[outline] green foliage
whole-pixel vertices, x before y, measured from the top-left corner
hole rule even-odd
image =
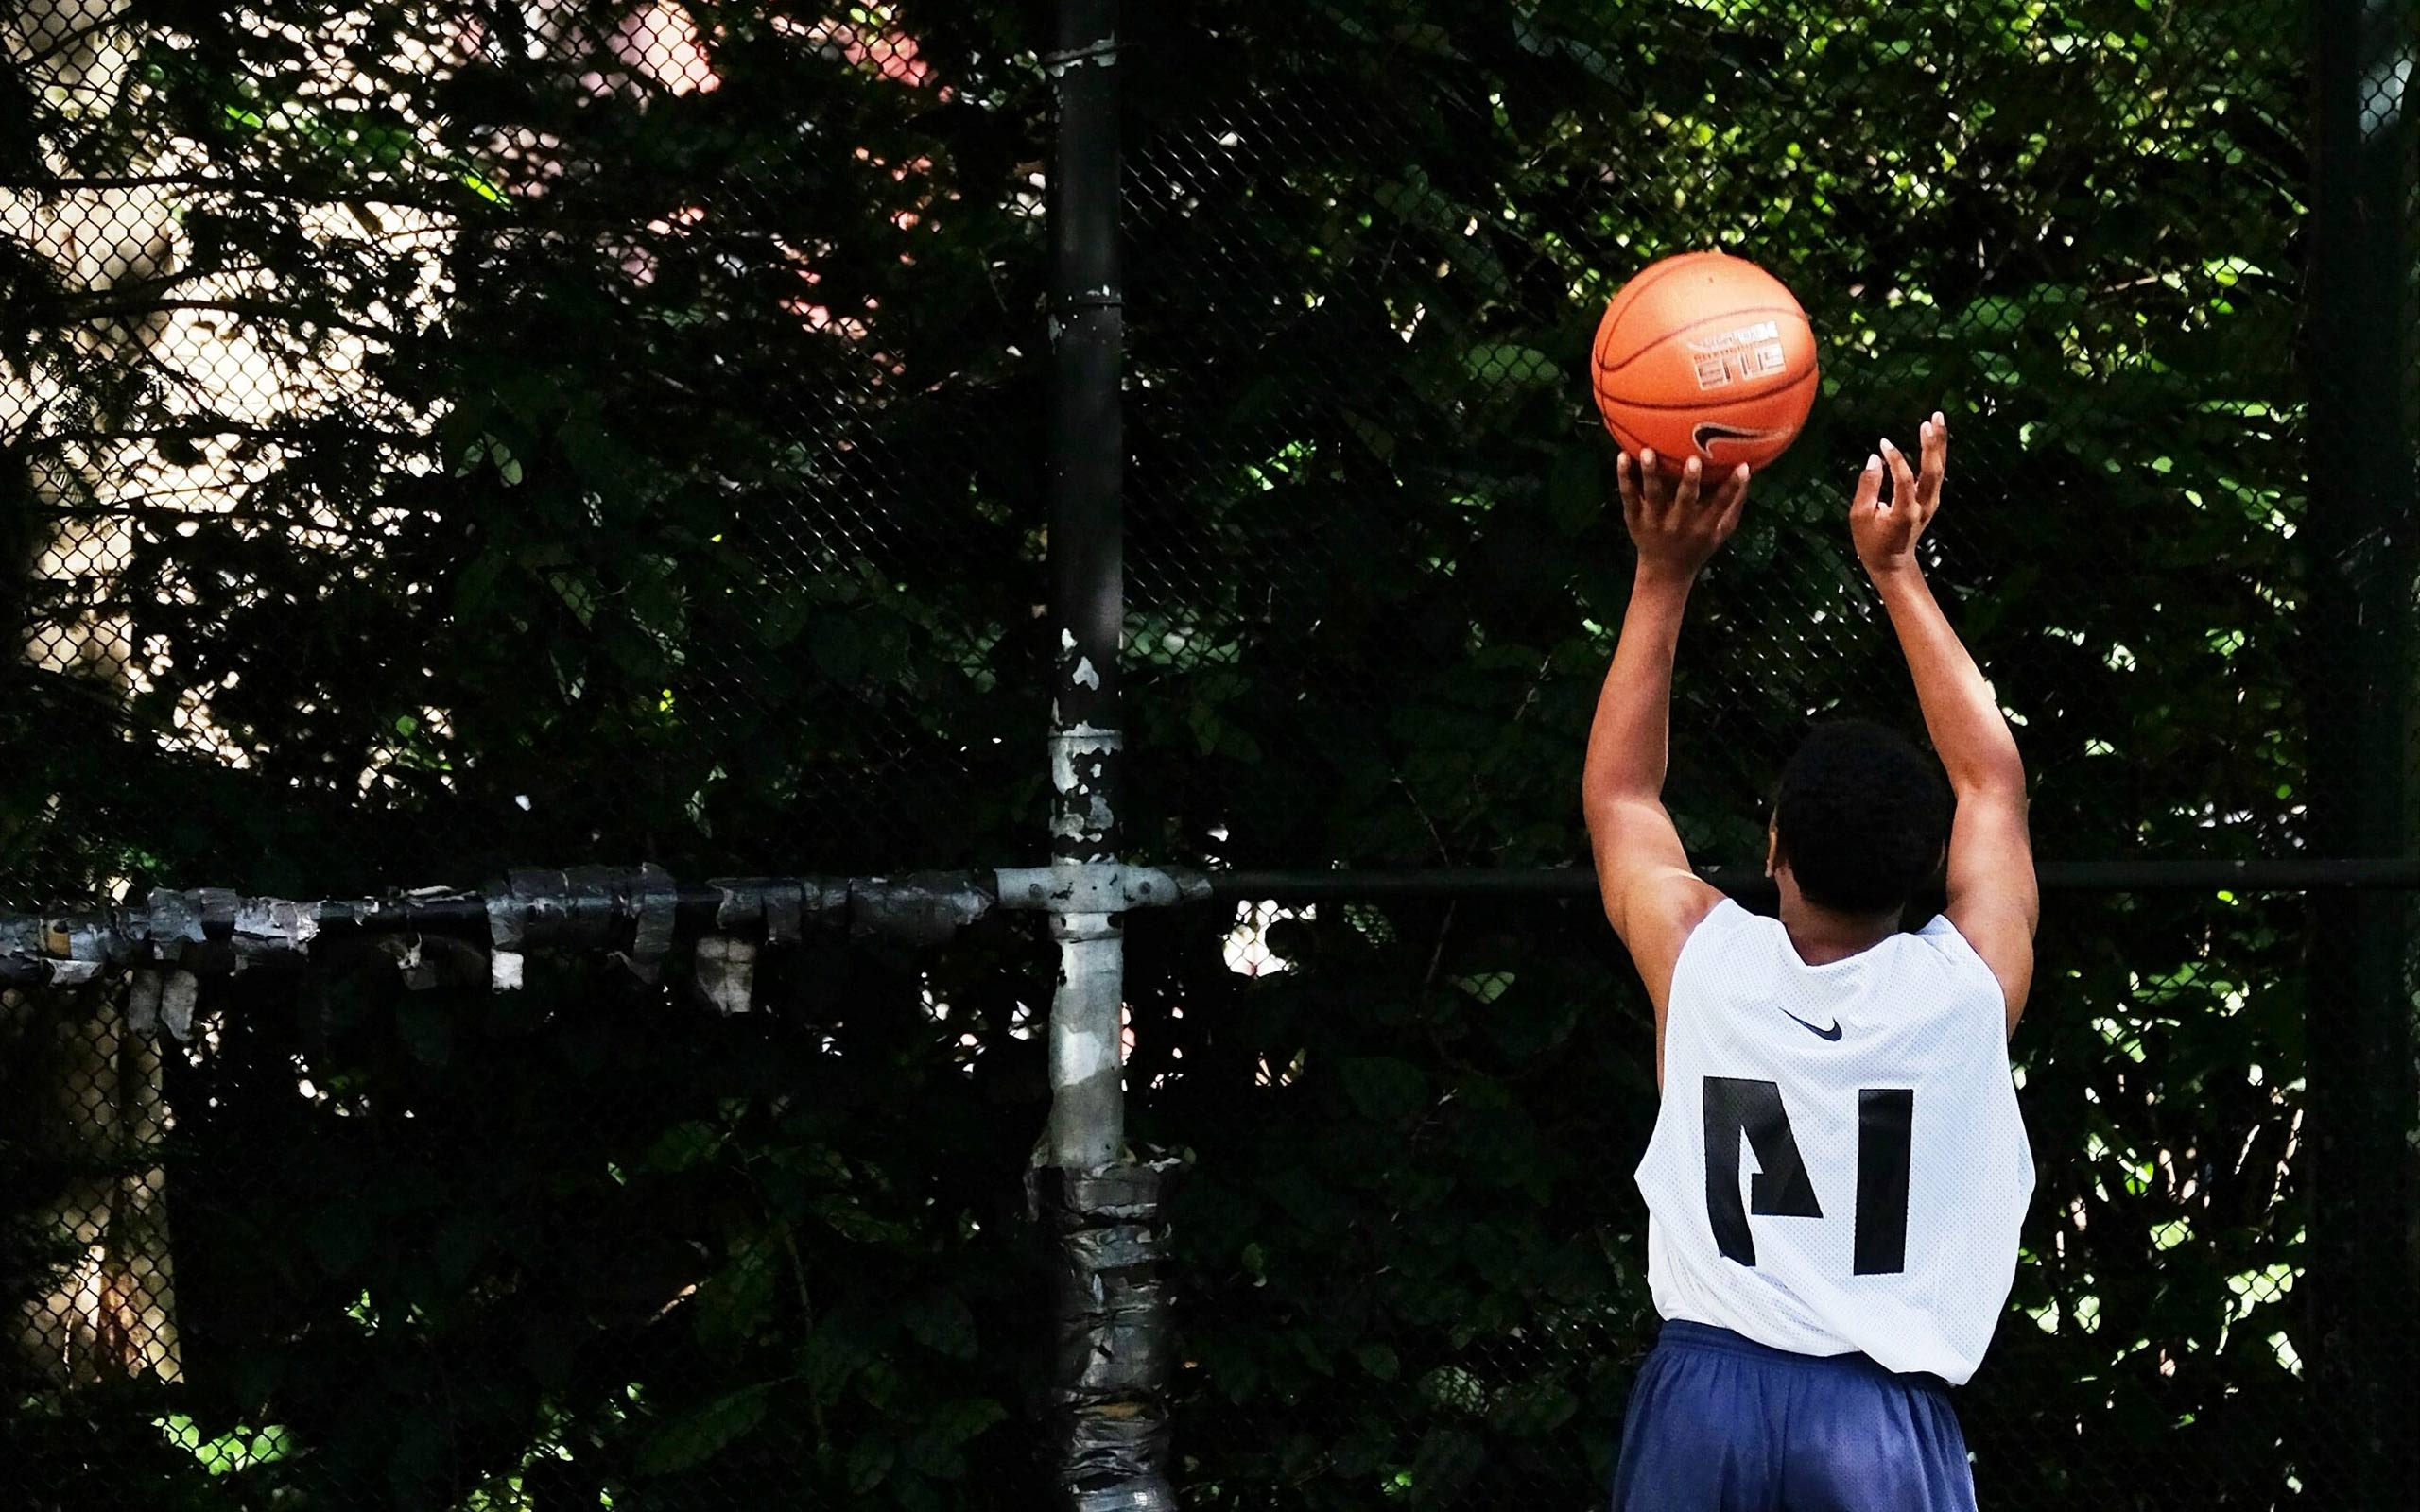
[[[372,4],[334,35],[312,6],[241,12],[183,3],[136,11],[133,79],[105,113],[13,72],[0,92],[44,133],[13,160],[20,180],[54,180],[60,233],[11,249],[0,341],[49,385],[0,393],[10,438],[0,500],[22,540],[39,543],[61,512],[106,532],[100,576],[45,577],[22,608],[36,644],[78,632],[96,594],[122,612],[144,664],[130,687],[20,666],[18,704],[49,730],[0,792],[2,851],[19,902],[74,897],[105,877],[209,877],[245,889],[320,893],[599,851],[740,869],[963,862],[1025,815],[1038,672],[1035,473],[1014,443],[1038,430],[1043,330],[1039,224],[1018,165],[1040,157],[1046,96],[1023,15],[917,16],[912,43],[952,81],[947,96],[857,65],[772,11],[712,7],[717,89],[650,83],[613,52],[628,7],[600,2],[552,8],[554,33],[523,45],[458,8]],[[174,284],[91,286],[55,257],[147,211],[173,227]],[[91,319],[160,302],[172,320],[199,288],[246,344],[175,325],[149,354],[92,338]],[[86,180],[173,176],[172,196],[126,209]],[[864,21],[865,37],[907,39],[894,22]]]
[[[1178,1444],[1193,1497],[1207,1507],[1517,1506],[1596,1494],[1609,1473],[1630,1381],[1655,1325],[1645,1286],[1645,1217],[1630,1177],[1656,1110],[1647,1010],[1592,904],[1370,906],[1287,924],[1282,971],[1244,978],[1183,920],[1152,917],[1130,924],[1130,981],[1150,985],[1136,1005],[1136,1135],[1184,1147],[1194,1163],[1176,1212],[1185,1386]],[[2046,977],[2020,1040],[2020,1082],[2042,1177],[2014,1299],[1984,1371],[1960,1400],[1985,1499],[2023,1505],[2071,1494],[2142,1508],[2264,1502],[2331,1446],[2308,1422],[2289,1293],[2304,1261],[2305,1178],[2288,1156],[2305,1106],[2297,904],[2185,901],[2056,903],[2044,925]]]
[[[769,964],[759,1013],[722,1020],[609,965],[534,962],[527,992],[492,1000],[483,988],[406,992],[378,954],[337,948],[324,974],[259,979],[203,1001],[209,1053],[176,1057],[166,1085],[179,1125],[165,1162],[175,1211],[183,1383],[148,1415],[80,1394],[9,1421],[9,1486],[56,1499],[24,1504],[291,1508],[678,1509],[781,1504],[967,1508],[1028,1506],[1029,1431],[1011,1420],[1038,1338],[1018,1175],[1043,1107],[1039,1044],[1009,1030],[1048,983],[1030,980],[1031,940],[1006,930],[979,935],[928,971],[828,943]],[[451,1055],[434,1060],[417,1019],[447,1024]],[[928,989],[951,1005],[945,1023],[925,1006]]]
[[[1958,437],[1936,577],[2011,711],[2035,776],[2036,841],[2045,856],[2281,852],[2302,838],[2303,699],[2327,694],[2299,632],[2302,385],[2287,365],[2296,320],[2300,84],[2262,7],[2228,7],[2155,27],[2133,2],[1916,9],[1752,2],[1694,7],[1224,7],[1221,48],[1188,46],[1198,17],[1144,19],[1133,214],[1132,582],[1141,614],[1198,651],[1147,657],[1134,672],[1136,814],[1161,854],[1225,866],[1571,863],[1582,740],[1630,577],[1581,375],[1602,300],[1652,257],[1713,244],[1773,268],[1809,309],[1827,378],[1807,432],[1754,487],[1747,524],[1695,598],[1678,677],[1670,800],[1700,860],[1759,859],[1768,784],[1806,717],[1853,712],[1913,724],[1904,675],[1846,549],[1843,494],[1868,450],[1941,407]],[[1295,919],[1267,948],[1293,970],[1243,982],[1190,930],[1139,923],[1132,980],[1152,985],[1167,1018],[1142,1018],[1148,1132],[1199,1156],[1184,1222],[1191,1388],[1181,1443],[1205,1506],[1579,1505],[1601,1487],[1630,1369],[1649,1335],[1640,1212],[1628,1177],[1652,1110],[1646,1019],[1591,907],[1461,904]],[[2193,898],[2066,904],[2044,926],[2044,980],[2018,1048],[2042,1180],[2016,1305],[1966,1411],[1987,1502],[2267,1506],[2317,1457],[2274,1280],[2301,1263],[2303,1194],[2285,1150],[2303,1095],[2296,908]]]
[[[1140,101],[1132,324],[1136,603],[1201,649],[1136,669],[1143,749],[1191,747],[1207,759],[1138,763],[1139,803],[1171,850],[1239,864],[1552,863],[1571,858],[1579,740],[1628,585],[1627,543],[1601,512],[1605,444],[1583,393],[1584,350],[1604,297],[1652,257],[1711,244],[1757,259],[1798,292],[1820,337],[1824,392],[1798,446],[1758,483],[1741,537],[1713,570],[1680,666],[1673,794],[1693,840],[1715,860],[1748,852],[1772,769],[1809,713],[1911,714],[1891,648],[1846,553],[1842,495],[1873,442],[1944,408],[1958,438],[1939,576],[2027,739],[2046,855],[2276,851],[2293,837],[2297,574],[2287,544],[2300,510],[2300,380],[2287,369],[2294,321],[2298,83],[2260,6],[2231,7],[2152,34],[2132,0],[1983,7],[1946,27],[1902,7],[1441,8],[1410,44],[1400,5],[1328,5],[1299,24],[1233,7],[1231,47],[1187,48],[1193,16],[1144,23]]]
[[[1588,909],[1475,910],[1389,910],[1403,944],[1377,942],[1368,926],[1322,919],[1298,933],[1288,971],[1244,979],[1173,920],[1138,921],[1130,934],[1139,979],[1155,985],[1131,1079],[1154,1086],[1140,1118],[1147,1135],[1183,1141],[1196,1162],[1177,1210],[1187,1389],[1180,1443],[1201,1505],[1258,1506],[1281,1481],[1293,1506],[1489,1505],[1601,1483],[1643,1328],[1643,1231],[1634,1203],[1615,1190],[1652,1121],[1654,1086],[1636,1050],[1637,1006],[1613,988],[1619,963]],[[1485,1002],[1452,980],[1457,969],[1501,964],[1519,953],[1518,983]]]

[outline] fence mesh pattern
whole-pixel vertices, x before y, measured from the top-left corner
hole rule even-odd
[[[1669,799],[1700,862],[1759,860],[1770,783],[1810,718],[1858,713],[1915,728],[1907,680],[1847,545],[1845,494],[1867,452],[1940,408],[1955,440],[1930,574],[2017,726],[2046,859],[2410,854],[2413,591],[2410,446],[2347,489],[2325,469],[2413,420],[2412,343],[2360,325],[2364,301],[2420,299],[2408,232],[2330,260],[2322,47],[2284,0],[1498,6],[1228,1],[1123,16],[1128,845],[1137,858],[1216,869],[1578,865],[1581,747],[1631,575],[1585,359],[1605,300],[1657,256],[1720,247],[1773,270],[1807,308],[1824,377],[1811,419],[1698,592],[1679,659]],[[1054,74],[1046,7],[370,0],[351,8],[31,0],[0,23],[0,455],[22,645],[0,713],[0,903],[26,909],[205,884],[302,898],[485,877],[515,864],[655,860],[683,875],[875,871],[1032,860],[1046,792],[1047,184]],[[713,1012],[684,951],[662,972],[602,949],[533,955],[519,993],[493,992],[484,939],[327,940],[305,964],[187,959],[0,996],[0,1267],[15,1307],[0,1500],[35,1508],[1028,1508],[1044,1499],[1029,1424],[1046,1326],[1019,1180],[1046,1106],[1039,933],[994,921],[925,951],[824,931],[764,953],[752,1013]],[[1188,1506],[1576,1508],[1602,1503],[1628,1386],[1653,1331],[1633,1168],[1655,1109],[1648,1009],[1592,902],[1259,900],[1132,917],[1127,934],[1133,1140],[1186,1158],[1172,1229],[1182,1349],[1174,1474]],[[2010,1313],[1962,1410],[1984,1504],[2183,1508],[2401,1505],[2411,1455],[2375,1432],[2414,1386],[2411,919],[2397,894],[2059,895],[2015,1059],[2041,1177]],[[2411,219],[2411,15],[2357,6],[2350,171]],[[2389,1011],[2348,1009],[2382,939],[2407,941]]]
[[[922,799],[1014,787],[986,710],[1022,730],[1024,675],[989,698],[1036,587],[1029,470],[1011,466],[1033,400],[1040,194],[1016,170],[1035,156],[1034,70],[995,53],[942,82],[911,36],[884,22],[552,4],[528,8],[375,6],[334,23],[320,7],[164,13],[79,1],[25,8],[12,34],[9,426],[29,633],[17,706],[53,733],[10,797],[22,900],[166,870],[273,891],[616,850],[872,869],[877,857],[941,862],[979,824]]]

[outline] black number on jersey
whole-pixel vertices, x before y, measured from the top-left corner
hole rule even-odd
[[[1755,1264],[1754,1246],[1747,1220],[1749,1211],[1761,1215],[1821,1218],[1821,1212],[1775,1082],[1708,1076],[1703,1079],[1703,1103],[1708,1211],[1720,1253],[1746,1266]],[[1743,1210],[1739,1178],[1740,1143],[1743,1132],[1760,1168],[1751,1181],[1751,1200]]]
[[[1708,1217],[1720,1253],[1740,1264],[1754,1266],[1756,1254],[1747,1216],[1823,1217],[1777,1085],[1771,1081],[1708,1076],[1702,1083]],[[1904,1271],[1910,1181],[1913,1091],[1910,1089],[1865,1089],[1858,1091],[1859,1120],[1853,1264],[1857,1274],[1891,1274]],[[1742,1205],[1739,1162],[1743,1135],[1758,1164]]]
[[[1912,1089],[1863,1089],[1858,1091],[1859,1124],[1853,1265],[1856,1274],[1893,1274],[1904,1271],[1911,1160]]]

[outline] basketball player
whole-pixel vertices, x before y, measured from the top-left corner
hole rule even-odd
[[[1649,1276],[1663,1329],[1630,1400],[1613,1502],[1617,1512],[1944,1512],[1976,1505],[1966,1450],[1947,1392],[1978,1368],[2010,1289],[2033,1170],[2005,1052],[2029,989],[2037,904],[2021,758],[1992,693],[1927,589],[1916,547],[1939,503],[1948,443],[1939,413],[1923,426],[1918,468],[1887,440],[1858,479],[1849,513],[1854,544],[1906,655],[1940,767],[1893,732],[1856,721],[1818,727],[1783,770],[1772,818],[1766,868],[1779,886],[1779,919],[1752,915],[1696,876],[1663,803],[1672,661],[1692,580],[1738,523],[1749,473],[1743,465],[1709,490],[1695,459],[1677,482],[1658,474],[1651,452],[1617,463],[1625,520],[1638,555],[1634,586],[1589,740],[1583,795],[1604,908],[1642,976],[1655,1013],[1661,1110],[1636,1177],[1649,1207]],[[1901,933],[1902,912],[1941,864],[1946,845],[1946,910],[1915,933]]]

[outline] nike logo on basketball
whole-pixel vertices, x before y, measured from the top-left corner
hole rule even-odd
[[[1789,1012],[1786,1009],[1782,1009],[1785,1015],[1827,1041],[1837,1041],[1841,1038],[1842,1029],[1837,1021],[1828,1028],[1819,1026]]]
[[[1699,452],[1710,456],[1712,443],[1722,440],[1754,441],[1783,435],[1782,430],[1767,428],[1744,428],[1710,421],[1702,421],[1693,426],[1691,437],[1693,444]]]

